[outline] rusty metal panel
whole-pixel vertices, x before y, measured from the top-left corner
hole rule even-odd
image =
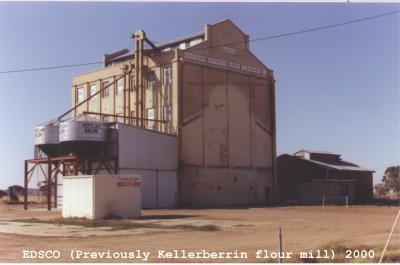
[[[227,113],[227,74],[226,72],[214,69],[204,68],[204,101],[206,104],[204,107],[204,136],[205,140],[204,144],[205,152],[205,163],[209,166],[228,166],[229,157],[228,142]]]
[[[251,132],[250,128],[251,124],[250,111],[250,89],[249,78],[244,75],[229,73],[229,79],[228,96],[229,102],[228,106],[229,110],[229,164],[234,167],[251,167]]]

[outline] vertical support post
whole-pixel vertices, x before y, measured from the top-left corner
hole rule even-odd
[[[75,85],[73,90],[74,96],[73,94],[74,100],[74,108],[75,106],[76,108],[77,102],[77,86]],[[74,116],[77,116],[77,109],[75,108],[74,111]]]
[[[348,196],[346,196],[346,208],[348,208]]]
[[[89,160],[87,161],[88,165],[87,173],[90,175],[92,174],[92,160]]]
[[[135,67],[136,89],[136,109],[137,111],[136,116],[141,118],[140,120],[136,120],[138,126],[140,121],[140,127],[144,127],[144,107],[145,101],[144,92],[143,79],[144,81],[143,72],[143,56],[144,42],[146,35],[144,31],[140,30],[133,35],[133,37],[135,40]],[[139,113],[139,103],[140,105],[140,116]]]
[[[118,174],[118,170],[119,166],[118,162],[118,158],[117,157],[114,161],[114,171],[116,175]]]
[[[28,208],[28,163],[25,159],[24,168],[24,210],[27,210]]]
[[[325,207],[325,196],[323,196],[322,198],[323,210]]]
[[[49,160],[48,164],[48,168],[47,181],[47,206],[49,212],[51,209],[51,174],[52,176],[51,169],[51,163]]]
[[[139,80],[139,71],[138,67],[139,59],[136,57],[139,56],[135,54],[136,61],[135,68],[136,72],[135,75],[136,99],[136,117],[139,118],[141,117],[140,114],[139,104],[141,104],[140,101],[140,96],[139,94],[141,90],[139,87],[141,83]],[[141,125],[139,123],[140,119],[136,119],[135,121],[136,125],[137,126]],[[136,42],[136,45],[138,45],[138,42]]]
[[[116,115],[116,104],[117,88],[117,84],[115,74],[113,77],[113,114]],[[118,121],[117,117],[113,116],[114,122],[117,122]]]
[[[89,98],[90,96],[90,89],[89,82],[86,82],[86,98]],[[86,109],[89,113],[90,108],[89,107],[90,101],[91,100],[87,101],[86,105]]]
[[[57,196],[58,191],[57,193],[58,187],[58,179],[57,181],[58,173],[58,167],[56,171],[55,169],[54,182],[54,208],[57,208],[57,197],[58,195]],[[58,164],[55,166],[57,167],[60,165]]]
[[[75,176],[78,175],[78,167],[80,166],[80,162],[82,161],[77,161],[77,159],[76,159],[72,162],[73,166],[73,171]]]
[[[131,117],[131,98],[132,92],[133,90],[131,88],[133,84],[132,83],[132,74],[131,76],[132,71],[129,71],[128,75],[127,95],[127,116]],[[128,119],[128,124],[131,125],[132,125],[132,119]]]
[[[282,231],[280,226],[279,229],[279,263],[282,263]]]
[[[104,91],[102,91],[99,95],[99,112],[102,113],[102,100],[104,93]],[[101,77],[99,80],[99,89],[102,89],[103,87],[103,83]],[[103,116],[100,115],[99,119],[100,118],[102,120],[103,120]]]

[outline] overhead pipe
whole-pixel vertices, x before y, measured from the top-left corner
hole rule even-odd
[[[103,116],[107,116],[119,118],[130,119],[140,120],[147,121],[159,122],[164,123],[168,123],[168,121],[164,120],[151,119],[138,117],[127,116],[115,114],[111,114],[95,112],[85,111],[84,110],[83,114],[96,115]]]

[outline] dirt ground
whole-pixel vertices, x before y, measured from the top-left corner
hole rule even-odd
[[[87,226],[53,223],[53,220],[60,220],[61,212],[56,210],[49,212],[44,209],[35,209],[24,211],[21,206],[0,205],[0,262],[163,262],[278,262],[271,252],[278,251],[278,230],[282,227],[283,243],[283,251],[293,252],[292,257],[283,260],[283,262],[374,262],[378,261],[400,207],[392,206],[351,206],[347,209],[343,206],[329,206],[324,209],[320,206],[305,206],[227,209],[184,209],[142,210],[142,218],[126,221],[136,225],[127,227]],[[400,223],[393,234],[387,250],[386,262],[400,262]],[[60,251],[60,257],[56,259],[23,259],[24,251],[55,250]],[[326,250],[330,253],[334,250],[335,259],[299,259],[299,251],[311,251],[315,254],[317,250]],[[105,252],[115,257],[79,258],[71,259],[71,250],[94,253]],[[345,259],[346,249],[352,250],[356,249],[364,253],[374,254],[374,258],[351,258],[358,253],[353,251],[349,259]],[[231,258],[207,259],[203,251],[208,253],[215,252],[232,252]],[[190,258],[181,255],[181,250],[203,253],[201,258]],[[159,251],[173,251],[177,249],[181,258],[167,258],[166,252],[159,256]],[[268,250],[269,257],[256,258],[256,250]],[[242,259],[232,258],[235,251],[247,253]],[[150,253],[148,259],[138,255],[137,251]],[[129,257],[124,259],[123,252],[132,252]]]

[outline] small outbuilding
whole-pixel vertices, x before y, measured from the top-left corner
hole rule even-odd
[[[320,204],[324,201],[336,203],[340,202],[357,203],[367,203],[371,201],[373,197],[373,186],[372,175],[374,171],[359,166],[355,164],[341,159],[340,154],[328,152],[301,150],[291,155],[286,154],[280,155],[277,159],[277,174],[278,194],[280,202],[297,202],[303,204]]]
[[[63,195],[62,216],[65,218],[75,217],[92,219],[125,218],[138,217],[141,213],[141,180],[140,176],[134,175],[79,175],[75,176],[65,176],[63,183]]]

